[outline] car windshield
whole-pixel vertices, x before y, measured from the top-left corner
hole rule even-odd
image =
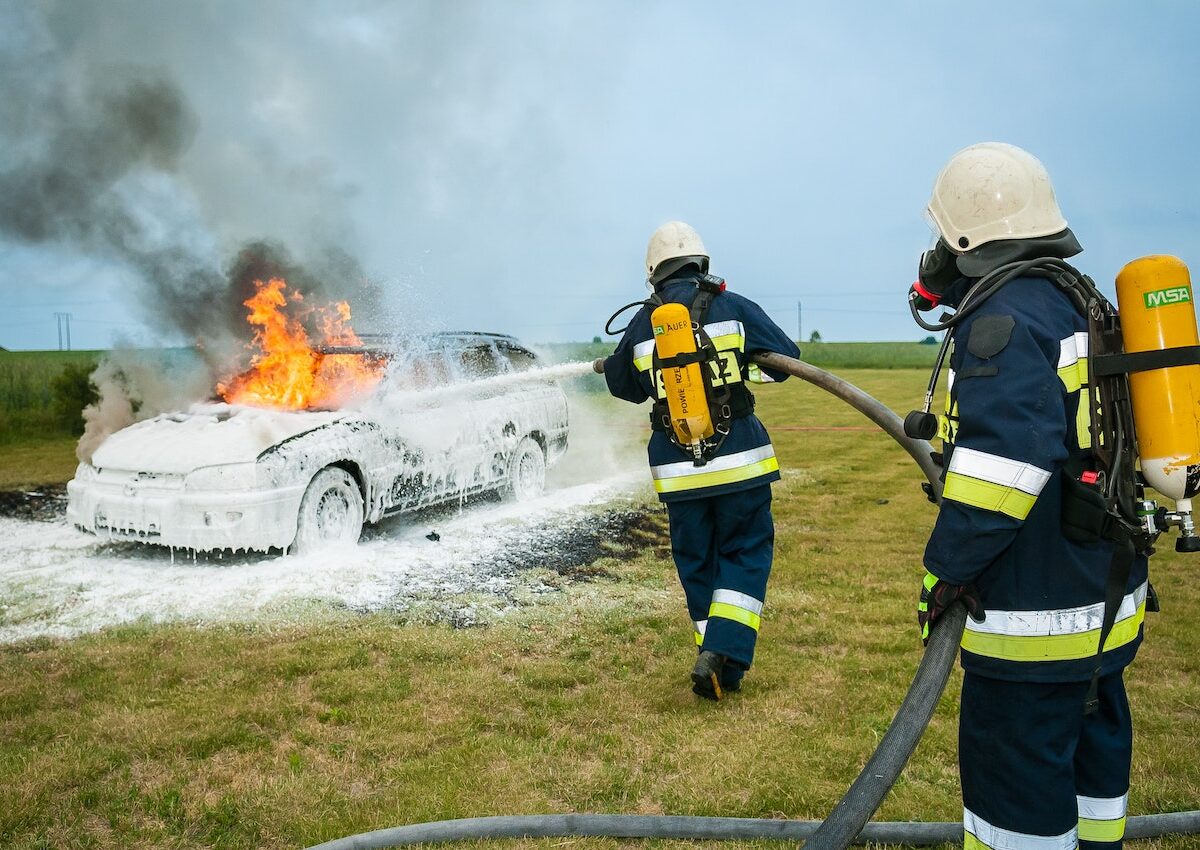
[[[422,340],[421,344],[394,348],[390,356],[393,383],[410,389],[424,389],[530,369],[539,365],[535,354],[508,338],[479,335],[462,335]]]

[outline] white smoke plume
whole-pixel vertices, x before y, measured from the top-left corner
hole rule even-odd
[[[211,394],[214,377],[207,364],[181,351],[174,361],[165,361],[161,353],[147,352],[127,347],[119,347],[105,356],[91,376],[99,397],[97,402],[86,407],[83,412],[85,431],[76,448],[78,460],[90,463],[93,454],[108,436],[129,425],[165,412],[185,409],[190,403],[207,398]]]

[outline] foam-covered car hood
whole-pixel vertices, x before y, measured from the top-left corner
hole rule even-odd
[[[276,411],[219,404],[195,404],[186,412],[164,414],[130,426],[109,436],[95,452],[92,461],[93,467],[168,474],[186,474],[200,467],[253,461],[265,450],[282,441],[339,420],[347,415],[342,412],[300,412]]]

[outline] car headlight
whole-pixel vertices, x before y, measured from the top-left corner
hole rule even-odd
[[[74,480],[81,482],[88,482],[97,479],[97,471],[94,467],[87,463],[82,462],[78,464],[74,477]]]
[[[256,482],[256,464],[252,462],[209,466],[199,468],[187,474],[185,481],[185,488],[191,490],[233,490],[254,488]]]

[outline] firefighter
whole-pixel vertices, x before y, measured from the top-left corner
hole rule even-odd
[[[925,574],[917,611],[923,639],[952,601],[962,599],[970,612],[960,649],[964,676],[961,700],[959,751],[966,848],[1061,850],[1121,847],[1129,786],[1132,726],[1122,673],[1138,651],[1149,589],[1145,557],[1136,557],[1117,573],[1112,541],[1079,542],[1064,532],[1063,511],[1091,457],[1086,320],[1061,287],[1045,277],[1022,275],[1000,287],[952,329],[946,410],[939,423],[944,447],[944,498],[924,555]],[[922,309],[959,305],[968,289],[1001,265],[1041,257],[1067,258],[1082,251],[1061,213],[1045,167],[1025,150],[1006,144],[984,142],[955,153],[937,177],[928,206],[938,243],[922,257],[920,278],[910,295]],[[1102,655],[1097,655],[1107,592],[1120,601]]]
[[[752,300],[725,290],[723,281],[708,275],[709,256],[696,230],[681,222],[668,222],[652,233],[646,253],[647,284],[655,294],[632,319],[614,353],[600,364],[612,395],[636,404],[656,398],[647,453],[655,488],[668,513],[673,557],[682,584],[699,654],[691,676],[696,695],[719,700],[724,692],[739,690],[744,673],[752,664],[773,554],[774,531],[770,484],[781,476],[768,433],[754,413],[754,399],[745,382],[783,381],[787,376],[749,363],[750,354],[766,351],[798,357],[798,347]],[[700,364],[708,373],[706,392],[725,400],[714,406],[717,432],[700,459],[674,441],[666,416],[663,368],[657,359],[651,317],[654,306],[668,301],[688,306],[703,343],[711,343],[708,359]]]

